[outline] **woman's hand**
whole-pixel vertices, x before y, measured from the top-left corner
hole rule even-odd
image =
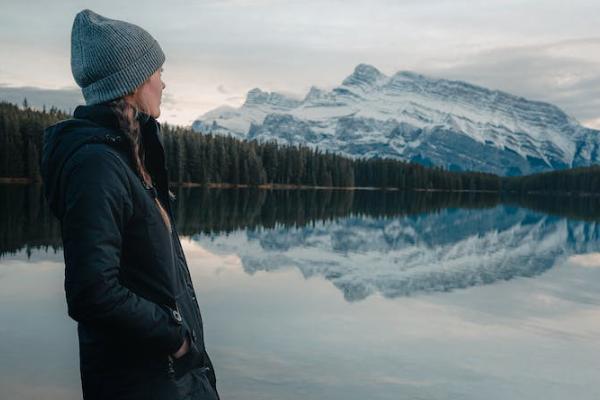
[[[182,345],[177,352],[173,354],[173,357],[176,358],[176,359],[181,357],[187,353],[189,349],[189,342],[187,336],[186,336]]]

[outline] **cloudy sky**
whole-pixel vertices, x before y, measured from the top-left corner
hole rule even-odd
[[[166,84],[160,120],[186,125],[205,112],[220,105],[241,105],[248,90],[255,87],[303,98],[312,84],[327,90],[335,87],[360,63],[372,64],[388,76],[402,69],[437,77],[462,80],[526,97],[556,104],[587,126],[600,128],[600,0],[562,0],[527,1],[523,0],[448,1],[440,0],[318,0],[209,0],[82,1],[0,0],[0,99],[22,99],[24,94],[39,101],[70,105],[83,101],[70,71],[70,34],[73,18],[78,11],[87,8],[105,16],[135,23],[147,30],[158,40],[167,56],[163,78]]]

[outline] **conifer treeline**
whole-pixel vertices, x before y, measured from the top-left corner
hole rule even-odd
[[[171,182],[186,182],[203,184],[214,183],[225,183],[237,185],[251,185],[276,184],[333,187],[360,187],[393,188],[403,190],[444,190],[453,191],[470,190],[529,192],[573,192],[600,193],[600,166],[596,166],[544,173],[520,177],[500,177],[493,174],[477,172],[450,172],[438,167],[426,167],[419,164],[384,158],[354,159],[302,145],[284,145],[274,141],[262,142],[241,140],[226,136],[196,133],[187,128],[165,124],[161,126]],[[44,128],[71,116],[54,108],[40,111],[30,109],[25,100],[22,109],[12,104],[0,102],[0,177],[20,177],[40,181],[39,165]]]
[[[476,172],[449,172],[437,167],[425,167],[419,164],[389,159],[354,159],[302,145],[292,145],[280,144],[273,140],[264,142],[244,141],[228,136],[196,133],[188,129],[163,124],[161,129],[167,153],[169,177],[172,182],[220,183],[251,185],[276,184],[333,187],[362,187],[393,188],[405,190],[422,189],[453,190],[482,190],[497,191],[501,189],[502,179],[496,175]]]
[[[41,157],[43,132],[44,128],[62,119],[69,118],[69,115],[53,107],[49,110],[36,111],[30,108],[25,98],[22,109],[10,103],[0,102],[0,177],[29,178],[40,181],[39,161]]]
[[[589,167],[581,167],[558,171],[553,171],[524,176],[515,177],[505,180],[504,189],[508,191],[522,193],[553,193],[557,194],[564,193],[574,193],[578,192],[589,193],[600,193],[600,165],[593,165]]]

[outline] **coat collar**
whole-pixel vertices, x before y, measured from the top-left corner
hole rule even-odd
[[[117,114],[108,106],[104,104],[96,104],[92,105],[80,105],[75,108],[73,115],[74,118],[88,120],[96,124],[110,129],[122,136],[126,134],[121,129]],[[160,138],[160,123],[153,117],[143,112],[139,112],[136,119],[140,122],[141,140],[146,151],[159,158],[164,162],[164,147]]]
[[[112,129],[118,130],[120,129],[117,116],[108,106],[101,104],[97,104],[95,105],[80,105],[75,108],[73,115],[74,118],[89,120],[99,125]]]
[[[145,164],[148,171],[153,177],[160,189],[168,190],[166,162],[164,147],[160,133],[160,123],[153,117],[145,113],[139,112],[137,118],[140,123],[142,145],[145,152]],[[73,116],[75,118],[88,120],[96,124],[110,129],[119,135],[124,136],[125,134],[120,127],[118,117],[110,107],[104,104],[96,104],[94,105],[80,105],[75,108]],[[130,143],[127,139],[125,142]]]

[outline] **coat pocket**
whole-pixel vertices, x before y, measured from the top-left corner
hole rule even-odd
[[[189,348],[187,352],[182,356],[178,358],[169,355],[169,374],[176,379],[178,379],[182,377],[192,369],[203,366],[204,362],[204,358],[202,353],[198,348],[196,342],[196,336],[192,329],[187,324],[184,319],[183,326],[184,324],[185,334],[188,340]]]

